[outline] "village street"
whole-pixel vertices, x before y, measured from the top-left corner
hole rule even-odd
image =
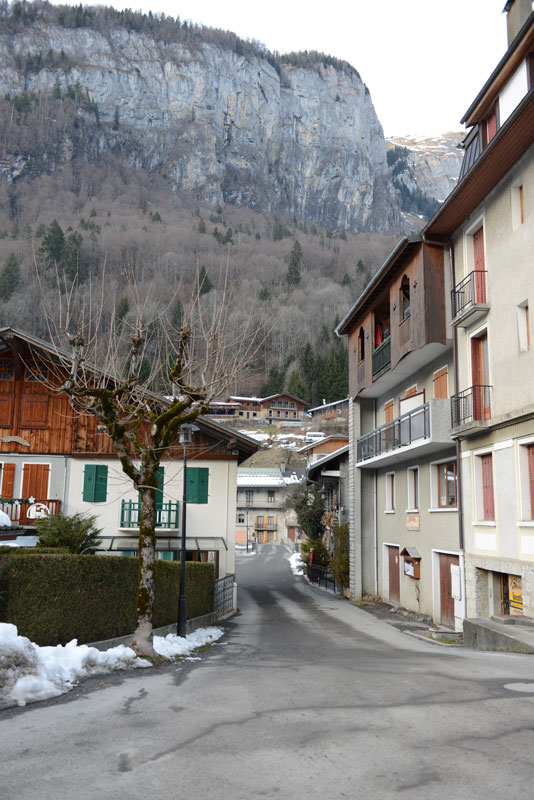
[[[2,755],[1,800],[93,798],[293,798],[364,798],[382,800],[395,797],[424,798],[483,798],[502,795],[525,798],[532,792],[532,733],[534,725],[534,659],[529,656],[477,653],[420,642],[355,607],[311,587],[291,573],[284,548],[266,547],[257,555],[238,556],[239,612],[225,626],[225,637],[198,656],[202,660],[156,669],[95,677],[61,698],[0,712],[0,750]]]

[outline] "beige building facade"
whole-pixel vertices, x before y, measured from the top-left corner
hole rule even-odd
[[[507,4],[510,42],[507,52],[462,120],[470,130],[465,139],[465,156],[459,183],[423,233],[428,240],[441,240],[449,250],[453,277],[452,319],[457,357],[451,412],[452,434],[460,447],[461,503],[466,571],[466,615],[471,618],[516,615],[534,616],[534,365],[532,317],[534,302],[534,19],[531,4],[518,0]]]

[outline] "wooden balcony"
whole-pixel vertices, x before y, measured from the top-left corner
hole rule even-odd
[[[156,510],[156,528],[165,529],[179,529],[179,502],[168,501],[163,503]],[[141,503],[139,501],[121,500],[120,529],[139,529],[139,524]]]
[[[56,516],[60,513],[61,507],[61,501],[56,499],[38,499],[31,497],[30,498],[12,499],[4,499],[0,498],[0,510],[7,514],[12,523],[19,526],[35,524],[36,519],[51,516]]]

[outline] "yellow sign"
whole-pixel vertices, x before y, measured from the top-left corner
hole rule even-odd
[[[509,591],[510,613],[512,615],[523,615],[523,604],[522,581],[521,576],[509,575]]]

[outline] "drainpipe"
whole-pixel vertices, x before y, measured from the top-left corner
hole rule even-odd
[[[62,514],[65,515],[66,513],[66,509],[67,485],[68,461],[69,456],[65,455],[64,458],[64,468],[63,489],[62,510]]]
[[[375,468],[374,473],[373,507],[374,521],[374,592],[375,596],[378,596],[378,519],[377,496],[377,471]],[[373,425],[375,431],[377,427],[377,412],[376,397],[373,400]]]
[[[464,518],[463,511],[462,474],[461,444],[459,438],[455,439],[456,453],[457,491],[458,526],[459,544],[460,555],[459,553],[460,580],[462,596],[461,601],[461,618],[466,618],[466,587],[465,564]],[[455,325],[453,328],[453,355],[455,395],[459,394],[458,338],[458,332]],[[451,285],[453,289],[456,284],[454,252],[452,244],[449,244],[449,254],[451,278]]]

